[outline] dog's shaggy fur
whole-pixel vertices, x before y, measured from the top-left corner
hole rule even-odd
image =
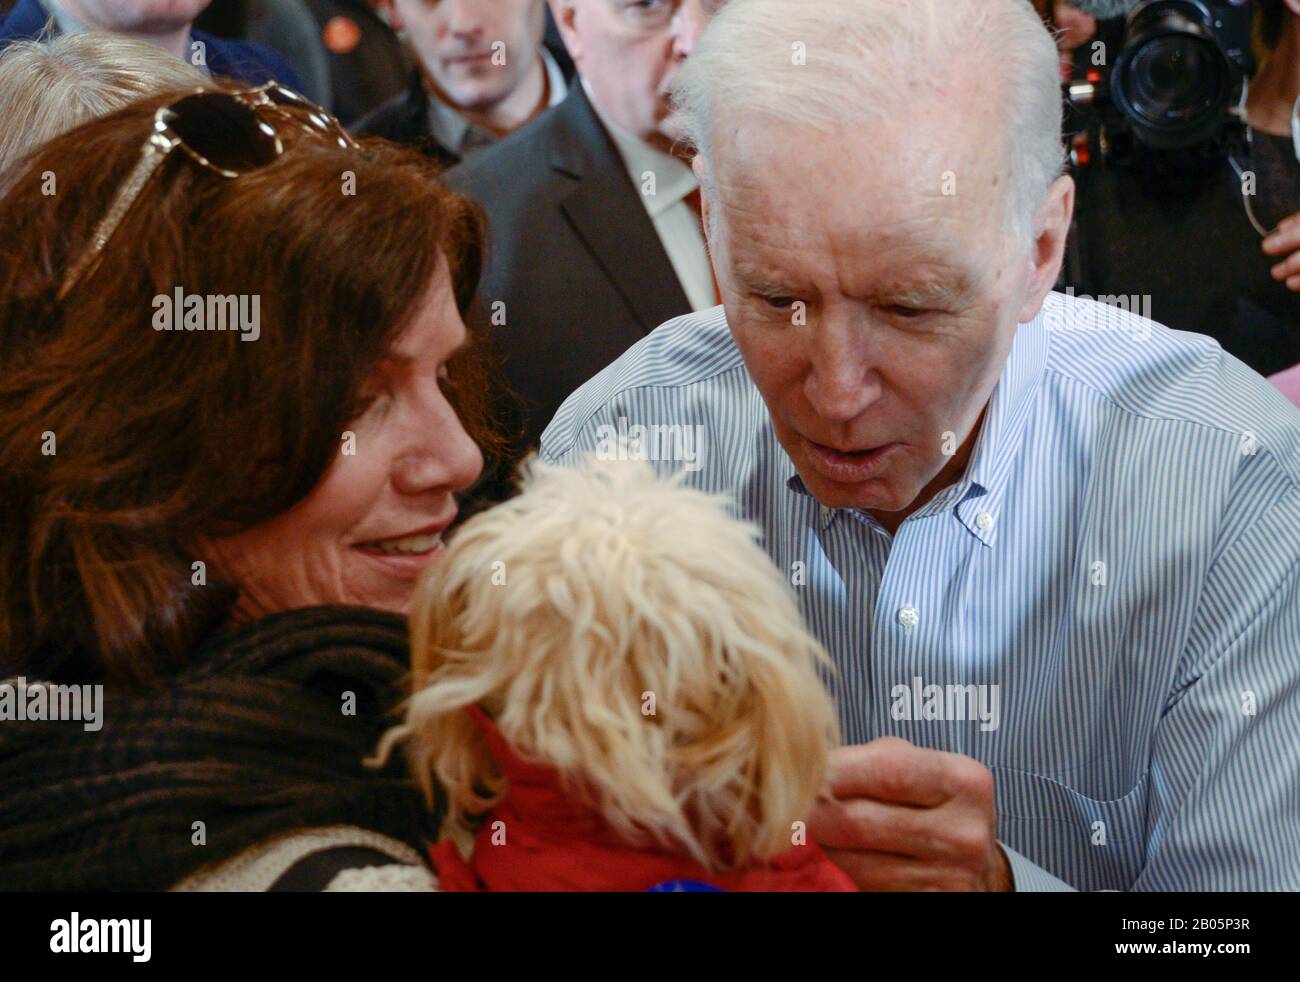
[[[408,703],[406,722],[386,737],[385,750],[403,740],[413,771],[430,798],[440,784],[450,801],[442,836],[466,844],[473,823],[505,795],[504,781],[465,706],[480,704],[521,757],[557,767],[575,793],[593,805],[631,846],[665,848],[691,856],[712,870],[737,870],[765,861],[791,847],[793,823],[803,820],[824,779],[828,750],[839,741],[835,712],[818,673],[831,670],[825,651],[805,630],[788,585],[755,541],[756,529],[727,517],[722,500],[656,478],[647,464],[590,459],[574,470],[533,463],[526,468],[520,496],[467,522],[420,583],[412,622],[415,693]]]

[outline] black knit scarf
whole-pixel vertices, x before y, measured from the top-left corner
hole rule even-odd
[[[301,827],[348,824],[396,837],[422,852],[436,826],[419,794],[405,776],[399,754],[383,772],[362,766],[389,724],[407,668],[407,633],[400,617],[364,609],[323,607],[277,615],[219,636],[198,652],[191,669],[167,680],[159,691],[128,695],[105,688],[101,731],[88,732],[76,722],[0,721],[0,890],[164,890],[207,863],[223,859],[278,833]],[[207,844],[194,844],[199,821]]]

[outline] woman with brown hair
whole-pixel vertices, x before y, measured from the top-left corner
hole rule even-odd
[[[375,772],[362,765],[388,721],[408,659],[404,618],[417,575],[441,553],[441,536],[483,467],[486,381],[463,322],[479,275],[481,227],[476,207],[443,188],[422,156],[378,142],[358,146],[323,112],[272,86],[156,97],[80,127],[44,146],[0,201],[0,495],[6,514],[0,545],[0,674],[13,693],[57,686],[103,686],[98,725],[28,718],[0,721],[0,883],[9,889],[320,888],[329,884],[429,886],[422,850],[435,820],[399,769]]]

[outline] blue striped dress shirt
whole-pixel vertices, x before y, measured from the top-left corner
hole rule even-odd
[[[649,456],[660,473],[687,471],[687,485],[729,495],[738,515],[756,524],[772,560],[787,574],[810,628],[831,653],[837,672],[831,683],[847,743],[862,743],[887,735],[978,759],[995,775],[999,838],[1010,859],[1017,890],[1300,890],[1300,413],[1262,379],[1207,338],[1179,332],[1088,299],[1052,294],[1034,321],[1020,325],[963,478],[905,520],[893,537],[863,511],[827,509],[806,493],[732,339],[721,307],[663,325],[566,400],[542,439],[542,459],[569,465],[582,453],[607,451],[615,431],[642,437],[622,451]]]

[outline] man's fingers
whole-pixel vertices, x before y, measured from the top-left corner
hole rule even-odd
[[[929,809],[919,809],[862,798],[839,800],[820,798],[814,805],[808,816],[808,831],[812,838],[824,848],[875,850],[917,857],[942,858],[947,852],[936,840],[936,817]]]
[[[1300,222],[1294,222],[1289,218],[1281,224],[1277,229],[1263,240],[1262,247],[1265,253],[1271,255],[1283,255],[1292,253],[1300,248]]]
[[[964,803],[931,809],[922,809],[865,799],[834,800],[823,797],[816,801],[808,817],[808,833],[823,848],[885,852],[939,865],[978,866],[988,853],[989,830]]]
[[[1279,229],[1262,242],[1262,246],[1267,254],[1271,256],[1286,256],[1300,248],[1300,228],[1292,229]]]
[[[1293,276],[1300,275],[1300,251],[1291,255],[1283,261],[1273,266],[1271,271],[1274,278],[1279,281],[1284,281]]]
[[[860,889],[872,891],[970,891],[978,888],[978,881],[969,872],[954,868],[938,866],[906,857],[885,853],[827,849],[826,855],[847,874]]]
[[[836,797],[843,799],[863,797],[919,807],[935,807],[963,792],[966,781],[972,780],[985,769],[974,760],[956,754],[917,747],[899,738],[885,737],[864,745],[838,748],[831,753],[828,763],[827,782]]]
[[[916,747],[899,738],[885,737],[864,745],[839,748],[833,751],[828,762],[827,782],[837,798],[867,797],[889,802],[929,807],[937,806],[951,797],[945,778],[943,765],[935,756],[938,752]]]
[[[991,848],[995,848],[994,778],[988,768],[970,757],[916,747],[898,738],[883,738],[866,745],[836,749],[831,755],[828,777],[829,791],[817,800],[808,816],[808,832],[862,888],[882,890],[969,890],[982,888]]]

